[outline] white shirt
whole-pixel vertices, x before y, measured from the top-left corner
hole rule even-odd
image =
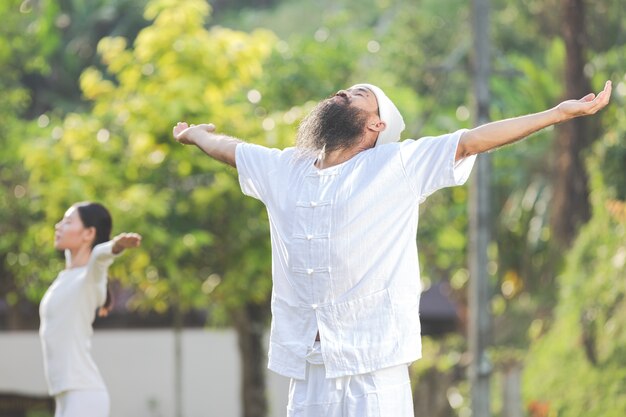
[[[106,298],[107,270],[116,255],[112,254],[113,241],[94,246],[87,265],[61,271],[44,295],[40,304],[40,337],[42,344],[45,374],[50,395],[56,395],[67,390],[90,389],[107,389],[91,355],[91,340],[93,333],[92,325],[98,307],[103,305]]]
[[[469,176],[475,157],[469,157],[455,164],[456,149],[462,130],[452,134],[382,145],[363,151],[344,163],[323,170],[316,169],[313,158],[295,157],[295,149],[276,150],[250,144],[239,144],[236,149],[236,161],[242,192],[262,201],[267,207],[271,229],[273,290],[272,295],[272,319],[269,354],[269,368],[280,374],[297,379],[305,378],[306,355],[319,329],[323,358],[328,378],[359,374],[413,361],[421,357],[419,302],[421,291],[416,241],[419,210],[418,205],[429,195],[440,188],[463,184]]]

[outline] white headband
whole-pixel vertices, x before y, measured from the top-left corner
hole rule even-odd
[[[373,92],[376,97],[378,104],[380,119],[385,122],[386,128],[381,132],[380,132],[376,142],[376,145],[400,141],[400,133],[406,128],[402,116],[397,108],[394,104],[379,87],[369,84],[357,84],[350,88],[364,87]]]

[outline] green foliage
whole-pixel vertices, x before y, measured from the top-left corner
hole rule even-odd
[[[437,416],[467,415],[471,413],[469,401],[468,401],[470,386],[463,376],[465,366],[463,353],[467,348],[465,339],[458,335],[449,335],[437,340],[427,337],[422,337],[422,350],[423,358],[411,364],[410,370],[416,415],[427,414]]]
[[[493,282],[494,287],[493,308],[495,320],[494,344],[521,348],[527,346],[526,330],[537,315],[544,315],[543,308],[554,304],[556,296],[554,274],[559,269],[561,256],[550,248],[551,235],[549,225],[551,191],[550,182],[553,156],[551,152],[554,129],[550,128],[537,133],[528,139],[492,153],[493,214],[498,216],[498,222],[494,223],[495,249],[498,273]],[[492,78],[492,93],[495,100],[492,109],[493,119],[500,119],[537,111],[554,105],[561,94],[561,87],[558,80],[564,58],[564,49],[561,40],[554,40],[548,44],[542,55],[530,58],[515,51],[497,58],[494,65],[503,70],[502,75]],[[512,76],[506,72],[507,68],[514,68],[518,75]]]
[[[263,86],[267,102],[277,109],[287,109],[291,106],[301,105],[312,100],[316,101],[335,92],[340,89],[349,86],[350,79],[357,66],[359,53],[352,50],[355,34],[350,38],[343,37],[341,31],[335,32],[329,29],[323,28],[318,31],[318,41],[312,36],[293,37],[289,42],[282,41],[277,44],[267,66],[273,68],[264,81]]]
[[[5,21],[0,30],[0,67],[2,71],[0,78],[0,121],[4,127],[13,117],[20,116],[31,105],[28,91],[22,79],[28,74],[45,73],[49,68],[46,61],[47,55],[58,43],[58,39],[50,29],[47,23],[46,17],[43,12],[35,11],[29,5],[17,0],[4,1],[0,6],[0,14]]]
[[[164,311],[172,305],[186,309],[211,307],[233,309],[246,302],[267,299],[271,287],[268,227],[262,206],[256,201],[241,197],[235,171],[211,160],[194,148],[184,148],[171,138],[171,128],[177,119],[195,123],[216,119],[220,128],[260,143],[264,141],[261,123],[246,122],[254,111],[246,96],[253,82],[261,76],[263,59],[268,55],[275,38],[268,31],[258,31],[248,34],[222,28],[204,29],[204,23],[209,11],[207,3],[200,0],[177,2],[155,0],[148,3],[145,14],[153,23],[140,31],[133,46],[129,48],[124,37],[104,38],[97,46],[107,73],[89,67],[80,80],[83,93],[92,103],[93,111],[82,114],[69,114],[55,123],[50,136],[34,140],[23,149],[39,219],[29,229],[29,233],[39,232],[43,237],[36,243],[43,259],[51,259],[52,226],[71,202],[93,199],[103,202],[113,213],[116,231],[137,231],[144,236],[143,246],[114,266],[111,273],[137,289],[131,307]],[[27,275],[44,267],[35,262]]]
[[[469,117],[468,100],[471,89],[471,79],[468,72],[468,62],[471,38],[467,35],[470,29],[469,14],[469,3],[461,1],[441,2],[428,0],[421,2],[391,2],[391,6],[380,19],[376,38],[380,44],[380,51],[376,55],[381,67],[378,72],[386,75],[393,74],[394,80],[389,84],[398,84],[409,88],[413,94],[414,109],[407,118],[407,136],[417,138],[427,135],[436,135],[468,126]],[[466,115],[459,117],[457,112],[460,108]]]
[[[595,146],[589,165],[592,176],[592,193],[593,217],[581,232],[567,258],[567,265],[560,279],[559,303],[554,322],[547,333],[536,341],[530,353],[525,378],[525,395],[528,401],[548,402],[552,413],[561,417],[578,416],[583,409],[586,416],[618,417],[626,412],[626,280],[626,202],[614,198],[626,192],[623,177],[623,163],[619,160],[626,150],[626,144],[616,139],[626,132],[626,115],[622,109],[617,109],[619,122]],[[612,176],[619,169],[622,175]],[[555,365],[567,363],[565,367]]]
[[[19,274],[20,269],[30,264],[36,252],[19,249],[25,238],[24,230],[28,227],[32,214],[27,170],[19,156],[19,149],[29,137],[38,133],[39,128],[32,122],[23,120],[24,115],[32,104],[30,92],[23,80],[29,76],[46,73],[49,69],[46,58],[50,52],[58,43],[58,39],[48,25],[50,9],[44,1],[36,11],[27,2],[15,1],[5,1],[0,4],[0,13],[4,21],[0,31],[0,93],[0,141],[2,148],[0,155],[0,243],[0,292],[6,299],[10,307],[15,307],[28,298],[41,296],[41,286],[35,277]],[[46,118],[39,120],[39,124],[46,125]],[[33,236],[31,242],[39,236]]]
[[[67,112],[85,107],[78,84],[79,77],[84,68],[91,65],[99,65],[99,59],[96,53],[96,46],[99,40],[106,36],[123,36],[132,40],[140,29],[146,25],[141,13],[146,0],[53,0],[34,1],[24,0],[21,7],[33,7],[32,12],[40,15],[38,26],[45,27],[52,36],[41,39],[41,44],[48,52],[47,64],[51,68],[48,73],[33,77],[29,82],[33,95],[31,114],[35,116],[51,110]]]

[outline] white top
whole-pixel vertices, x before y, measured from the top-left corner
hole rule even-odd
[[[40,304],[40,328],[39,332],[43,350],[44,368],[50,395],[55,395],[68,390],[91,389],[107,389],[91,355],[91,340],[93,332],[92,324],[95,318],[97,308],[105,303],[106,296],[107,272],[116,255],[112,254],[113,241],[95,245],[87,265],[61,271],[44,295]]]
[[[420,284],[416,239],[420,203],[439,188],[463,184],[469,175],[476,156],[455,163],[455,153],[462,130],[452,134],[387,144],[363,151],[344,163],[321,170],[317,169],[312,158],[295,156],[295,149],[276,150],[250,144],[239,144],[236,149],[236,161],[242,192],[263,201],[268,210],[271,230],[273,287],[272,300],[272,321],[269,354],[269,368],[285,376],[301,379],[305,377],[305,356],[319,329],[327,378],[358,374],[413,361],[421,357],[419,310]]]

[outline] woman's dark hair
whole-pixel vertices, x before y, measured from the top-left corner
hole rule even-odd
[[[91,202],[83,202],[74,204],[78,212],[81,221],[84,227],[94,227],[96,231],[96,235],[92,245],[92,249],[99,244],[109,241],[112,228],[112,219],[108,210],[102,204]],[[113,304],[113,297],[108,284],[105,303],[98,311],[98,316],[106,316],[112,310]]]
[[[94,227],[97,232],[93,243],[92,241],[92,248],[101,243],[109,241],[112,228],[112,219],[108,210],[102,204],[91,202],[82,202],[74,205],[77,209],[80,219],[85,227]]]

